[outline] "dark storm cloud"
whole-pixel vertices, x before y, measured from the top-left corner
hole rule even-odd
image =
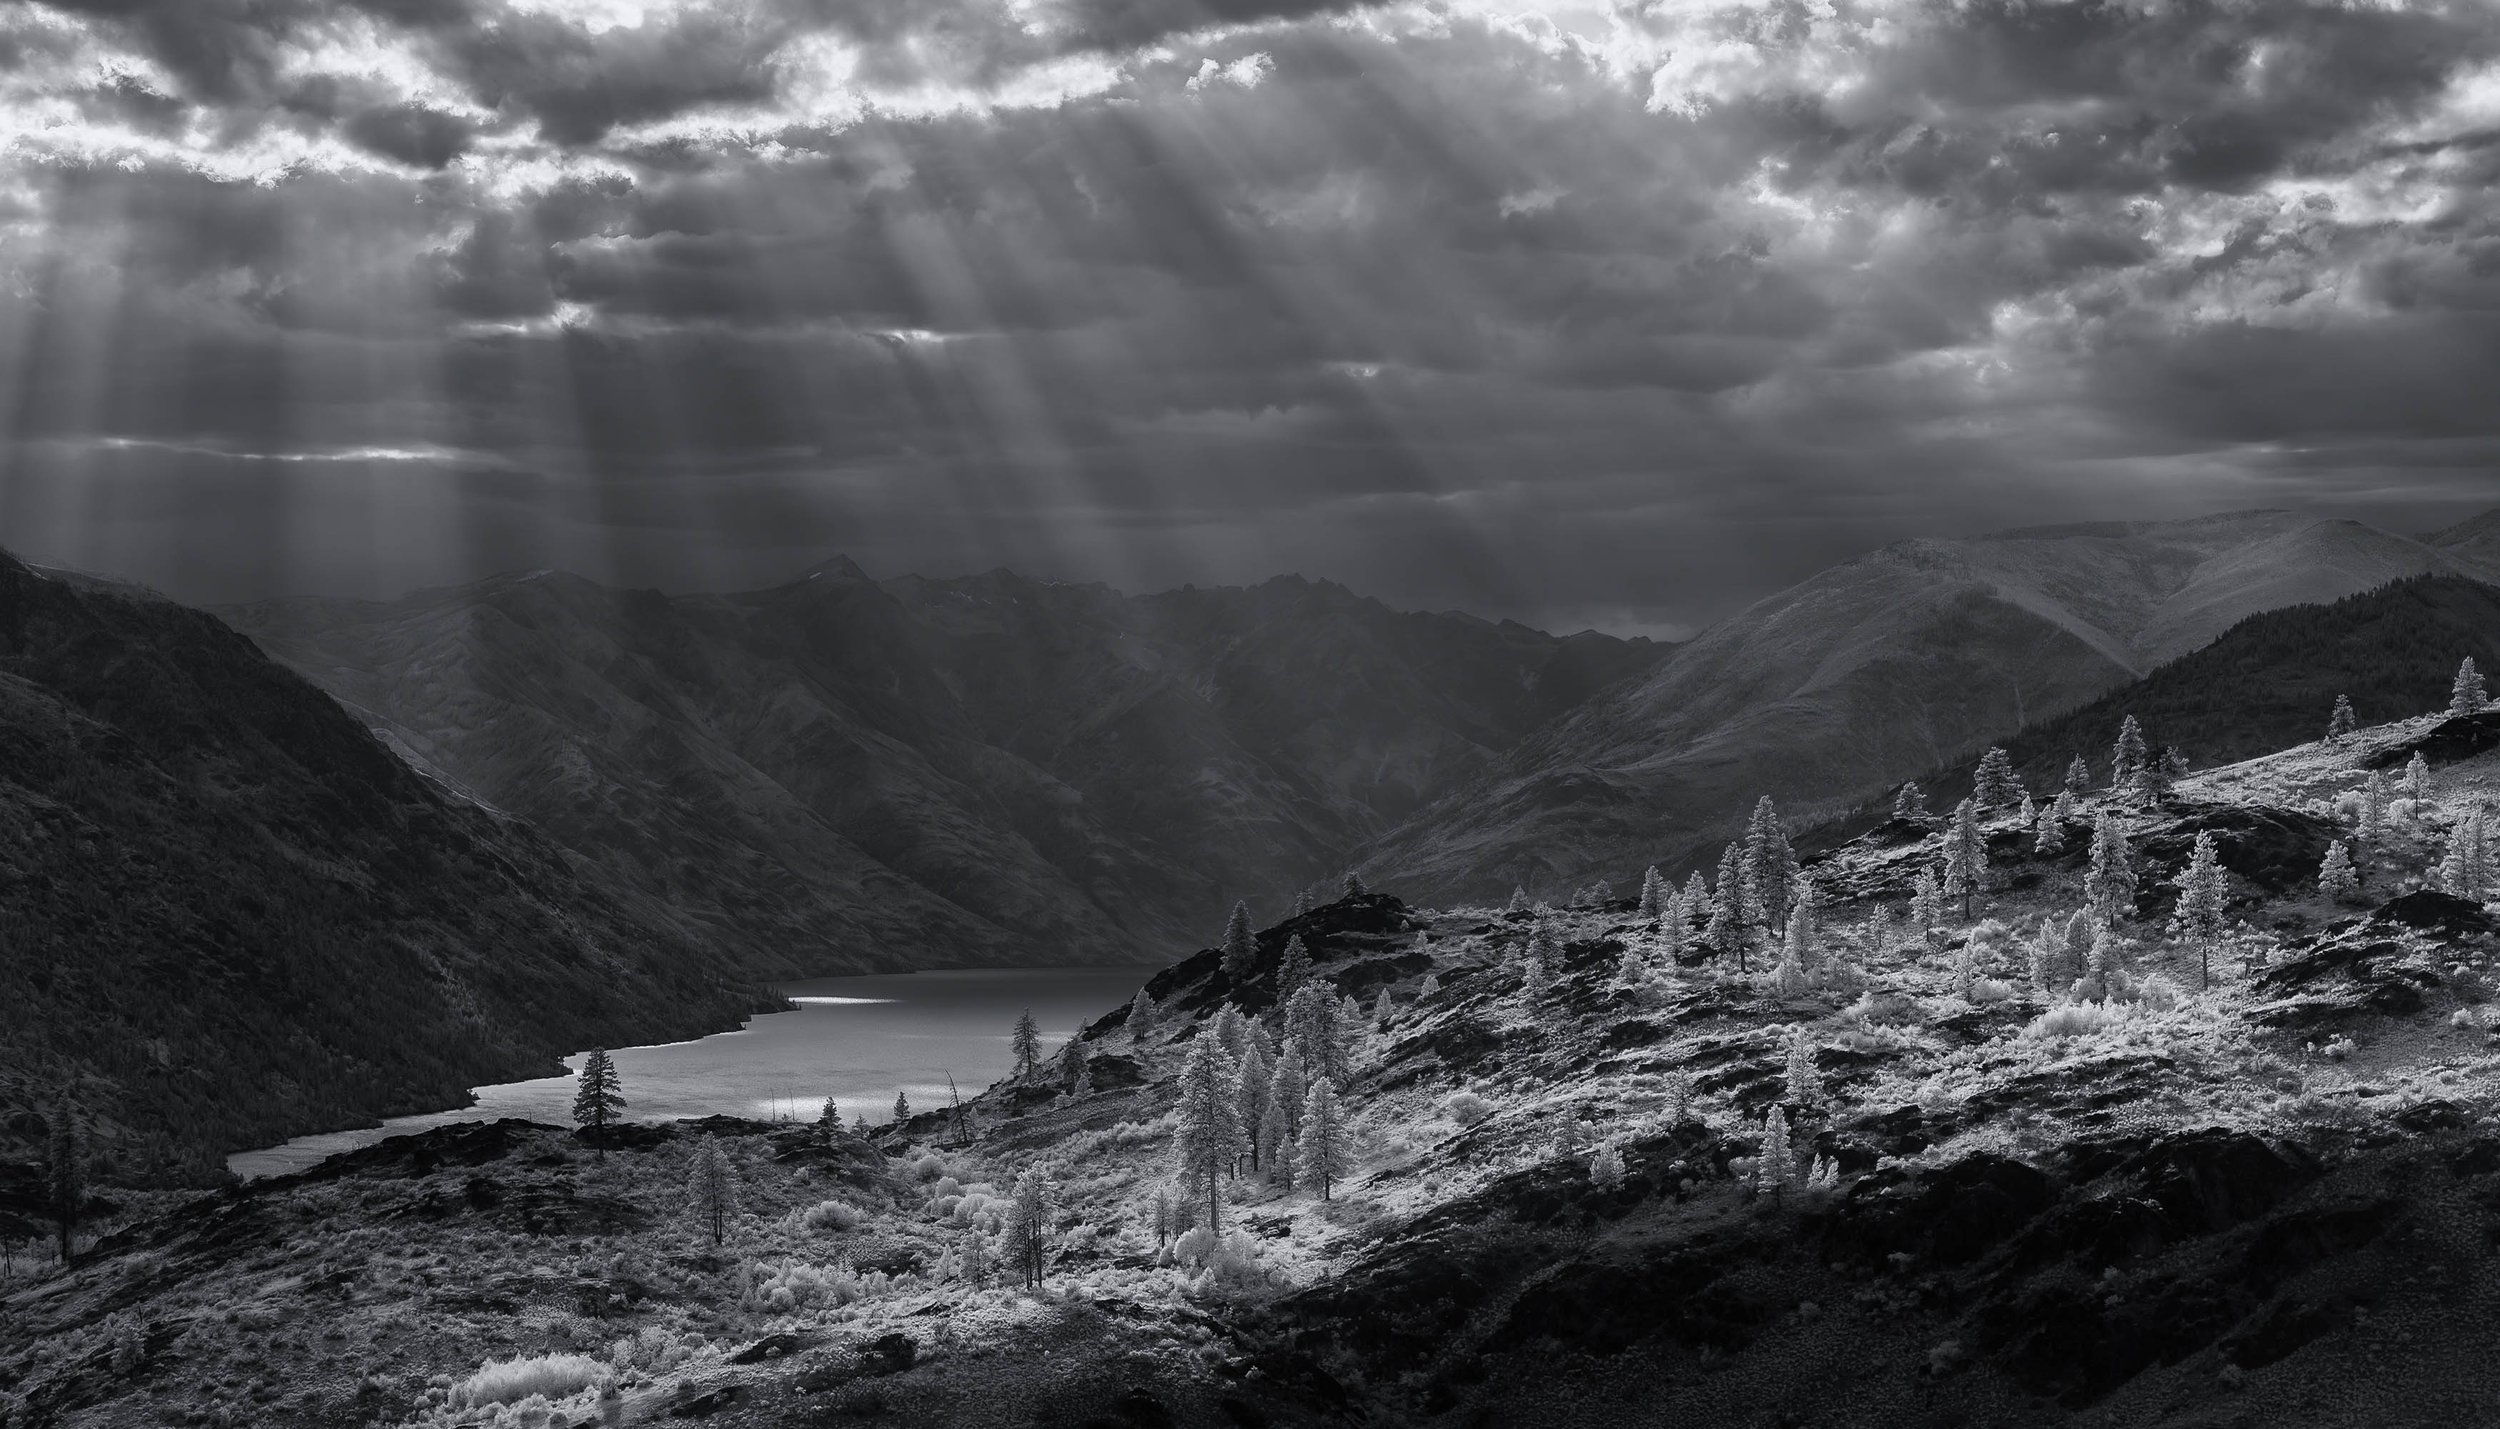
[[[0,26],[25,63],[10,95],[79,120],[0,188],[1,327],[37,362],[0,343],[19,487],[89,471],[130,510],[192,454],[273,519],[320,479],[420,506],[475,541],[432,554],[447,579],[543,539],[645,583],[766,577],[838,545],[887,570],[1019,564],[1056,577],[1205,582],[1302,567],[1405,601],[1551,619],[1683,625],[1864,546],[1931,530],[2285,502],[2451,501],[2500,443],[2489,401],[2500,357],[2500,10],[2474,3],[1682,3],[1555,13],[1236,0],[1207,4],[656,0],[647,6],[408,0],[78,0],[65,27]],[[238,542],[224,595],[311,559]]]

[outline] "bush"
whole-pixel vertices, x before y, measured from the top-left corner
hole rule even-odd
[[[858,1209],[839,1199],[827,1199],[808,1207],[799,1214],[799,1222],[802,1229],[818,1233],[851,1231],[857,1229],[864,1217]]]
[[[1974,979],[1969,998],[1973,1003],[1984,1004],[2007,1001],[2013,997],[2015,990],[2012,984],[2002,980],[1987,978]]]
[[[556,1400],[608,1383],[613,1373],[606,1364],[585,1355],[564,1353],[488,1363],[452,1389],[450,1402],[456,1407],[511,1403],[535,1394]]]
[[[1440,1109],[1448,1118],[1462,1126],[1474,1126],[1493,1114],[1493,1107],[1485,1098],[1471,1091],[1461,1090],[1451,1094],[1442,1101]]]
[[[2123,1025],[2134,1013],[2128,1004],[2106,1001],[2087,1001],[2056,1006],[2037,1017],[2022,1030],[2021,1036],[2031,1040],[2051,1039],[2093,1034]]]
[[[1867,990],[1841,1012],[1843,1018],[1861,1025],[1905,1025],[1919,1021],[1919,1009],[1914,999],[1902,993]]]

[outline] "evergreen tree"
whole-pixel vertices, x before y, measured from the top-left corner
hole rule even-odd
[[[1353,1143],[1337,1088],[1328,1078],[1314,1082],[1305,1098],[1302,1119],[1295,1139],[1293,1176],[1298,1189],[1316,1190],[1323,1201],[1330,1199],[1334,1184],[1349,1174],[1353,1161]]]
[[[1091,1095],[1094,1090],[1091,1059],[1080,1052],[1070,1082],[1069,1090],[1072,1097],[1082,1098]],[[959,1108],[957,1115],[959,1119],[963,1114]]]
[[[1645,873],[1638,911],[1638,916],[1641,920],[1655,924],[1664,916],[1668,897],[1671,891],[1657,867],[1651,864]]]
[[[2096,819],[2090,867],[2085,880],[2085,896],[2101,923],[2108,924],[2133,913],[2138,883],[2126,837],[2119,823],[2106,809]]]
[[[727,1226],[737,1213],[739,1194],[737,1173],[716,1138],[705,1136],[693,1156],[688,1187],[689,1209],[699,1225],[709,1231],[717,1246],[724,1241]]]
[[[1016,1075],[1019,1079],[1030,1079],[1038,1068],[1041,1052],[1038,1027],[1029,1009],[1022,1012],[1014,1025],[1011,1040],[1011,1049]]]
[[[842,1119],[837,1100],[829,1095],[823,1102],[818,1120],[818,1126],[828,1129],[828,1134],[842,1131]]]
[[[1270,1143],[1264,1139],[1263,1116],[1271,1095],[1275,1066],[1258,1039],[1252,1039],[1239,1060],[1236,1082],[1236,1097],[1251,1171],[1257,1171]]]
[[[2026,788],[2021,794],[2018,809],[2018,821],[2024,829],[2032,829],[2036,826],[2040,809]]]
[[[1926,797],[1916,782],[1904,782],[1897,791],[1891,810],[1891,816],[1895,821],[1918,823],[1923,823],[1931,816]]]
[[[2348,695],[2339,694],[2333,707],[2325,741],[2331,744],[2339,744],[2358,731],[2357,717]]]
[[[1306,888],[1297,892],[1290,908],[1290,917],[1299,918],[1308,915],[1312,910],[1314,905],[1310,890]]]
[[[1247,981],[1252,975],[1256,961],[1256,942],[1246,901],[1237,903],[1229,918],[1222,942],[1222,969],[1230,981],[1237,985]]]
[[[2138,771],[2136,790],[2149,802],[2158,806],[2171,798],[2177,781],[2186,775],[2189,765],[2185,756],[2175,745],[2164,749],[2158,757],[2148,758]]]
[[[2063,785],[2065,792],[2078,798],[2090,791],[2090,773],[2088,765],[2083,755],[2077,753],[2071,760],[2066,772]]]
[[[2085,999],[2106,1002],[2112,995],[2112,973],[2118,969],[2120,956],[2116,933],[2108,923],[2099,923],[2093,929],[2085,971],[2078,985],[2078,994]]]
[[[2429,800],[2432,794],[2432,780],[2425,757],[2417,750],[2413,754],[2404,771],[2403,786],[2405,795],[2416,807],[2411,811],[2414,817],[2419,818],[2419,805]]]
[[[2332,842],[2320,868],[2318,883],[2321,894],[2333,902],[2350,903],[2359,901],[2359,877],[2343,841]]]
[[[1147,987],[1141,986],[1130,1006],[1126,1026],[1133,1036],[1141,1037],[1150,1033],[1155,1029],[1160,1019],[1160,1008]]]
[[[1209,1215],[1208,1226],[1219,1235],[1223,1179],[1246,1149],[1248,1136],[1241,1124],[1237,1096],[1238,1075],[1216,1037],[1202,1034],[1193,1040],[1178,1085],[1176,1149],[1183,1183],[1204,1199]]]
[[[1757,1163],[1755,1174],[1757,1192],[1783,1196],[1796,1179],[1796,1159],[1785,1105],[1774,1104],[1765,1114],[1762,1147]]]
[[[1770,796],[1761,796],[1748,823],[1744,852],[1745,882],[1759,903],[1748,924],[1767,930],[1785,922],[1791,885],[1799,865]]]
[[[1659,921],[1660,947],[1671,965],[1686,952],[1690,938],[1690,922],[1684,905],[1682,892],[1678,891],[1670,894]]]
[[[1802,1109],[1819,1105],[1823,1096],[1823,1086],[1817,1062],[1817,1050],[1809,1030],[1802,1024],[1792,1024],[1787,1031],[1787,1063],[1784,1100]]]
[[[2195,841],[2189,863],[2177,882],[2179,897],[2171,922],[2171,933],[2196,947],[2200,961],[2200,987],[2210,987],[2210,956],[2213,945],[2222,934],[2228,886],[2211,833],[2200,832]]]
[[[1055,1187],[1037,1170],[1027,1169],[1017,1177],[1002,1230],[1001,1257],[1020,1285],[1037,1290],[1042,1287],[1050,1249],[1051,1229],[1050,1223]]]
[[[2453,680],[2450,710],[2453,715],[2471,715],[2480,713],[2488,707],[2489,701],[2484,682],[2473,658],[2468,656],[2461,663]]]
[[[1086,1081],[1089,1058],[1081,1040],[1072,1035],[1063,1046],[1057,1059],[1057,1072],[1060,1083],[1073,1094],[1081,1082]]]
[[[1278,975],[1278,997],[1280,1002],[1290,998],[1307,980],[1311,972],[1311,961],[1307,947],[1298,933],[1289,937],[1280,959]]]
[[[1784,937],[1781,955],[1773,971],[1774,989],[1781,997],[1798,997],[1810,989],[1812,980],[1806,964],[1805,921],[1792,916]]]
[[[1741,850],[1733,843],[1725,850],[1720,864],[1716,887],[1710,905],[1710,917],[1703,938],[1717,953],[1737,952],[1741,970],[1743,965],[1745,910],[1748,901],[1743,890],[1744,876]]]
[[[1913,880],[1910,916],[1915,930],[1922,941],[1932,947],[1936,942],[1947,918],[1944,886],[1932,866],[1920,870]]]
[[[2383,827],[2387,797],[2386,779],[2383,770],[2370,770],[2365,778],[2362,799],[2358,817],[2358,840],[2365,846],[2375,843]]]
[[[1229,1059],[1239,1060],[1251,1039],[1250,1026],[1237,1007],[1227,1003],[1218,1012],[1211,1024],[1211,1030]]]
[[[1267,1167],[1278,1176],[1290,1180],[1292,1140],[1299,1125],[1308,1084],[1306,1066],[1297,1049],[1289,1045],[1275,1063],[1270,1079],[1267,1100],[1261,1116],[1261,1144],[1265,1151]]]
[[[1436,973],[1428,971],[1417,987],[1417,1001],[1420,1004],[1428,1002],[1440,991],[1440,984]]]
[[[1701,870],[1695,868],[1689,874],[1683,889],[1683,905],[1686,916],[1695,931],[1708,921],[1711,910],[1710,895],[1707,882]]]
[[[1504,912],[1510,914],[1518,914],[1530,911],[1531,903],[1523,885],[1515,887]]]
[[[1303,985],[1285,1007],[1280,1020],[1286,1045],[1298,1049],[1309,1076],[1343,1080],[1350,1069],[1351,1050],[1341,1026],[1335,993],[1322,979],[1312,979]]]
[[[621,1082],[609,1054],[603,1049],[594,1049],[586,1055],[577,1083],[577,1091],[572,1110],[573,1120],[586,1132],[603,1160],[606,1132],[628,1103],[621,1093]]]
[[[2079,819],[2081,811],[2080,796],[2071,790],[2061,790],[2051,809],[2051,816],[2062,824]]]
[[[1357,871],[1349,868],[1343,876],[1341,892],[1343,898],[1352,898],[1365,896],[1369,890]]]
[[[2043,917],[2040,927],[2028,947],[2030,981],[2033,991],[2045,998],[2064,992],[2072,980],[2066,961],[2066,939],[2063,920],[2051,915]]]
[[[1369,1023],[1376,1029],[1385,1030],[1394,1019],[1395,1009],[1389,986],[1383,985],[1378,991],[1368,1015]]]
[[[2455,897],[2478,903],[2485,901],[2491,894],[2491,868],[2482,810],[2474,809],[2460,816],[2451,828],[2448,847],[2438,869],[2438,882],[2441,890]]]
[[[1620,1150],[1612,1141],[1600,1146],[1589,1161],[1592,1183],[1602,1190],[1611,1191],[1620,1186],[1625,1176],[1625,1164]]]
[[[1522,948],[1523,994],[1533,1000],[1549,991],[1562,956],[1561,946],[1550,922],[1539,919]]]
[[[2052,856],[2062,851],[2064,843],[2056,806],[2051,806],[2040,810],[2036,820],[2036,835],[2033,846],[2034,854],[2041,857]]]
[[[854,1114],[853,1130],[854,1134],[864,1140],[871,1136],[872,1128],[863,1110]]]
[[[1985,888],[1989,865],[1988,848],[1975,799],[1965,799],[1956,809],[1945,839],[1945,868],[1944,891],[1947,898],[1960,901],[1964,921],[1972,918],[1975,896]]]
[[[1991,747],[1982,757],[1975,772],[1973,798],[1981,810],[1993,810],[2013,804],[2020,795],[2021,791],[2010,756],[2003,747]]]
[[[2124,717],[2112,751],[2112,789],[2125,790],[2137,784],[2148,758],[2148,747],[2141,727],[2133,713]]]
[[[60,1263],[68,1266],[74,1259],[76,1230],[88,1197],[88,1153],[75,1111],[64,1101],[56,1106],[49,1123],[45,1189],[48,1208],[54,1222]]]
[[[906,1092],[899,1089],[893,1108],[893,1121],[899,1127],[909,1119],[912,1115]]]

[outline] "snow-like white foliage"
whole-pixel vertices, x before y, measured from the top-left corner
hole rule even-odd
[[[1473,1126],[1489,1117],[1494,1109],[1491,1102],[1473,1090],[1461,1089],[1450,1094],[1441,1101],[1440,1108],[1444,1115],[1461,1126]]]
[[[1755,1162],[1754,1184],[1757,1191],[1776,1195],[1785,1193],[1797,1181],[1797,1165],[1786,1106],[1774,1105],[1766,1112],[1761,1135],[1761,1150]]]
[[[2084,886],[2087,900],[2102,923],[2108,923],[2133,914],[2138,882],[2124,828],[2110,811],[2103,809],[2096,818],[2089,869]]]
[[[1637,915],[1644,921],[1656,922],[1665,917],[1671,889],[1658,868],[1652,864],[1645,872]]]
[[[1293,1156],[1294,1185],[1302,1191],[1316,1191],[1323,1200],[1330,1199],[1333,1186],[1353,1169],[1353,1141],[1336,1085],[1324,1078],[1314,1083],[1306,1097],[1302,1123],[1297,1133]]]
[[[2439,888],[2452,896],[2480,903],[2491,896],[2493,885],[2492,869],[2483,811],[2478,808],[2465,813],[2452,824],[2447,847],[2439,863],[2437,875]]]
[[[1819,1105],[1824,1095],[1822,1080],[1816,1059],[1817,1049],[1809,1029],[1804,1024],[1792,1024],[1787,1031],[1787,1063],[1784,1088],[1784,1100],[1801,1108]]]
[[[2326,738],[2329,743],[2341,743],[2358,730],[2358,719],[2348,695],[2338,694],[2330,718]]]
[[[610,1366],[589,1356],[572,1353],[556,1353],[487,1363],[452,1388],[451,1403],[458,1408],[511,1403],[535,1394],[552,1400],[566,1398],[607,1384],[614,1376]]]
[[[2463,659],[2452,682],[2450,712],[2455,715],[2472,715],[2480,713],[2490,705],[2483,678],[2473,658],[2469,656]]]
[[[1892,819],[1907,822],[1924,822],[1930,815],[1926,797],[1918,785],[1913,782],[1904,782],[1897,791],[1891,809]]]
[[[1980,760],[1974,778],[1974,801],[1980,810],[1992,810],[2012,805],[2023,795],[2009,755],[2003,747],[1990,747]]]
[[[2065,1038],[2099,1033],[2125,1024],[2136,1014],[2132,1006],[2124,1003],[2098,1000],[2062,1004],[2046,1011],[2023,1028],[2020,1035],[2032,1040]]]
[[[2124,717],[2112,749],[2112,776],[2110,785],[2111,789],[2128,789],[2139,781],[2149,761],[2147,744],[2141,725],[2132,713]]]
[[[1610,1191],[1620,1186],[1625,1176],[1624,1160],[1618,1147],[1610,1141],[1599,1148],[1590,1160],[1590,1173],[1593,1184],[1602,1190]]]
[[[1248,1146],[1236,1099],[1236,1073],[1218,1038],[1204,1031],[1190,1043],[1190,1052],[1179,1079],[1175,1152],[1182,1181],[1207,1208],[1210,1224],[1220,1228],[1223,1180]]]
[[[2358,901],[2360,889],[2358,875],[2345,844],[2341,840],[2331,843],[2321,865],[2318,882],[2321,894],[2333,902],[2348,903]]]

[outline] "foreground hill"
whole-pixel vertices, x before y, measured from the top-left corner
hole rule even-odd
[[[732,1026],[752,1001],[724,991],[692,951],[618,921],[541,839],[444,795],[393,757],[328,698],[211,617],[135,590],[40,573],[0,555],[0,1162],[42,1144],[43,1116],[66,1101],[83,1115],[109,1167],[127,1178],[215,1175],[228,1151],[397,1113],[458,1104],[472,1084],[547,1074],[558,1055],[595,1043],[662,1040]]]
[[[736,595],[670,597],[544,572],[376,603],[296,601],[234,609],[228,617],[451,783],[539,825],[628,908],[737,957],[794,959],[812,973],[915,966],[1085,963],[1154,958],[1249,895],[1271,903],[1342,867],[1346,852],[1487,765],[1526,731],[1653,661],[1658,647],[1591,634],[1565,639],[1454,615],[1401,614],[1333,585],[1284,578],[1252,589],[1182,590],[1144,598],[996,573],[963,579],[873,581],[839,560],[782,587]]]
[[[1656,858],[1695,862],[1732,835],[1744,812],[1765,791],[1794,811],[1832,810],[1952,761],[2018,728],[2077,706],[2201,645],[2257,611],[2331,599],[2425,572],[2500,577],[2500,564],[2461,527],[2443,547],[2354,524],[2278,512],[2247,512],[2188,521],[2038,528],[1973,539],[1906,541],[1822,573],[1707,630],[1642,679],[1614,688],[1524,741],[1480,781],[1423,813],[1363,854],[1365,870],[1431,900],[1498,897],[1515,883],[1557,892],[1600,875],[1620,882]]]
[[[2124,832],[2139,881],[2088,962],[2034,930],[2086,905],[2080,821],[2066,850],[2043,853],[2011,821],[1988,830],[1994,873],[1971,915],[1904,927],[1908,883],[1942,854],[1934,834],[1891,825],[1811,862],[1823,912],[1783,972],[1638,919],[1629,905],[1513,915],[1352,895],[1261,933],[1246,965],[1201,951],[1149,980],[1150,1014],[1116,1008],[1082,1032],[1086,1076],[1011,1079],[973,1100],[969,1128],[938,1112],[857,1132],[726,1120],[631,1128],[601,1155],[559,1130],[506,1122],[399,1139],[121,1229],[75,1267],[20,1284],[0,1314],[0,1398],[20,1425],[606,1424],[1513,1424],[1911,1426],[2449,1426],[2483,1421],[2496,1390],[2487,1329],[2500,1305],[2500,926],[2488,905],[2422,887],[2464,818],[2500,791],[2500,715],[2408,719],[2194,775],[2162,806],[2093,794],[2080,810]],[[1215,1046],[1276,1043],[1286,948],[1298,938],[1322,987],[1365,1005],[1344,1086],[1351,1158],[1324,1196],[1263,1166],[1220,1176],[1224,1233],[1177,1218],[1204,1190],[1175,1182],[1185,1067]],[[2371,831],[2355,902],[2322,899],[2312,878],[2365,773],[2423,754],[2433,790]],[[2231,921],[2211,961],[2162,931],[2197,836],[2218,845]],[[1012,1189],[1048,1179],[1040,1289],[1001,1270]],[[685,1213],[690,1173],[714,1152],[734,1167],[741,1197],[719,1240]]]

